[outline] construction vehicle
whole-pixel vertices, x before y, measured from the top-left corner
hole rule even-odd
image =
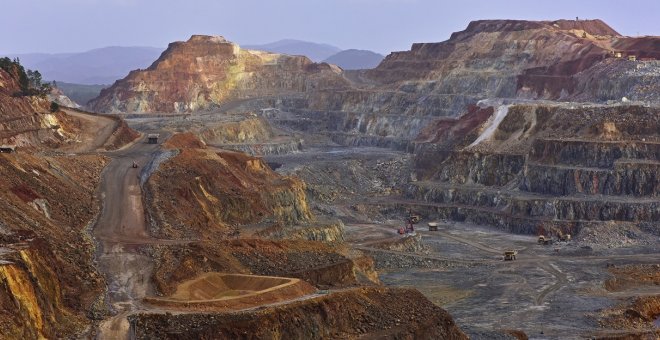
[[[434,222],[429,222],[428,225],[429,231],[438,231],[438,223]]]
[[[554,242],[553,241],[550,237],[543,236],[545,235],[540,235],[538,239],[537,243],[543,245],[550,245]]]
[[[517,250],[508,250],[504,252],[504,261],[511,261],[516,260]]]
[[[559,236],[559,241],[563,242],[567,242],[571,240],[571,234],[565,234],[562,232],[560,232],[558,236]]]
[[[133,161],[132,166],[132,168],[138,168],[138,165],[136,161]]]
[[[399,228],[398,233],[402,235],[405,234],[410,233],[414,233],[414,225],[420,222],[421,218],[419,215],[414,215],[410,210],[407,218],[405,228]]]

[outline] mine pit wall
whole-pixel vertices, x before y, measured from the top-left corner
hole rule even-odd
[[[506,212],[487,209],[478,207],[447,205],[438,205],[426,204],[423,202],[410,202],[406,203],[376,204],[370,206],[380,214],[387,217],[395,218],[399,218],[412,210],[419,215],[425,220],[431,221],[436,220],[445,220],[492,227],[505,232],[517,234],[532,235],[537,235],[540,226],[549,231],[560,230],[569,230],[575,234],[585,226],[602,223],[599,221],[583,221],[575,220],[573,221],[532,218],[521,216],[513,216]]]
[[[603,221],[652,222],[660,220],[660,203],[656,200],[609,200],[599,197],[595,198],[583,197],[581,199],[552,196],[538,197],[527,195],[523,192],[481,188],[441,187],[437,188],[419,185],[412,183],[407,186],[405,193],[407,198],[431,203],[486,209],[490,209],[497,213],[508,214],[525,218],[564,220]]]
[[[288,109],[284,109],[297,114],[302,119],[288,120],[281,120],[282,125],[291,124],[291,127],[307,132],[346,133],[362,134],[371,136],[390,137],[398,138],[408,140],[413,140],[426,125],[437,119],[437,117],[427,116],[413,116],[396,114],[374,113],[367,113],[360,111],[321,111]]]
[[[622,159],[637,159],[660,160],[660,142],[630,141],[597,141],[575,140],[555,140],[539,139],[534,142],[529,153],[529,160],[532,162],[548,164],[561,164],[587,167],[610,168],[614,166],[617,160]]]
[[[489,186],[503,186],[515,179],[522,169],[525,163],[525,159],[524,155],[510,154],[492,154],[473,152],[460,152],[452,152],[449,157],[440,163],[433,179],[443,182],[461,184],[474,183]]]
[[[0,325],[0,338],[23,338],[27,339],[48,338],[57,338],[62,330],[75,324],[75,319],[65,311],[62,301],[61,288],[57,277],[53,271],[37,252],[29,249],[25,249],[13,254],[12,263],[0,264],[0,310],[13,311],[13,317],[4,320],[10,322]]]
[[[281,227],[267,229],[259,231],[257,235],[262,238],[277,240],[302,240],[322,242],[332,244],[336,244],[344,242],[344,237],[345,225],[339,220],[328,223],[312,222],[315,225],[306,225],[299,228],[297,227]]]
[[[321,91],[310,94],[304,108],[310,110],[324,112],[334,111],[343,112],[359,112],[367,114],[395,114],[409,117],[415,116],[455,117],[469,105],[475,103],[481,99],[496,96],[496,92],[505,97],[512,97],[515,93],[515,78],[512,78],[512,86],[509,91],[502,91],[480,92],[474,89],[464,92],[461,85],[455,86],[438,82],[412,82],[396,90],[389,91],[385,90],[372,91],[364,90],[334,91]],[[465,83],[475,79],[456,79],[456,83]],[[477,79],[476,83],[480,84],[481,79]],[[297,104],[300,109],[304,105]],[[492,93],[490,97],[487,93]]]
[[[217,145],[220,147],[227,150],[231,150],[245,153],[254,156],[280,155],[301,152],[303,149],[303,140],[299,139],[293,139],[293,140],[277,143],[271,143],[273,142],[265,143],[243,144],[227,144]]]
[[[524,191],[555,195],[569,195],[579,193],[593,195],[605,195],[614,196],[627,195],[639,197],[658,196],[660,192],[660,164],[644,164],[633,163],[629,164],[617,164],[614,170],[591,168],[559,167],[551,165],[533,164],[528,164],[525,169],[523,179],[519,188]]]

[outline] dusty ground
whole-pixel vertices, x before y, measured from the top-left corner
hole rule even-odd
[[[633,255],[629,248],[595,253],[588,251],[580,254],[580,247],[569,242],[558,247],[536,245],[536,237],[511,235],[485,228],[457,223],[445,224],[436,232],[418,231],[423,237],[423,243],[432,250],[427,253],[410,254],[406,252],[386,251],[363,245],[367,239],[373,244],[374,240],[364,236],[373,234],[387,236],[395,235],[394,225],[347,225],[349,242],[375,256],[382,281],[389,285],[415,287],[454,316],[463,329],[477,338],[482,330],[505,329],[521,329],[532,338],[574,338],[608,334],[608,330],[617,333],[619,328],[599,323],[592,313],[614,306],[622,298],[660,294],[660,287],[652,282],[628,284],[624,291],[610,292],[604,285],[612,286],[609,266],[637,264],[650,268],[645,275],[655,276],[654,268],[660,261],[660,256],[653,248],[637,249]],[[515,249],[519,251],[517,261],[501,261],[504,249]],[[433,265],[429,262],[442,259],[448,262]],[[414,257],[428,262],[406,261]]]

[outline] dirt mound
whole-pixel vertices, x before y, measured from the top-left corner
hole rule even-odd
[[[163,144],[165,148],[176,149],[202,149],[206,148],[206,144],[202,141],[195,135],[189,132],[185,133],[176,134],[170,138]]]
[[[237,313],[181,314],[140,314],[129,317],[137,339],[150,338],[172,339],[195,338],[250,338],[293,339],[356,338],[360,337],[378,339],[422,338],[449,339],[468,339],[457,326],[447,312],[431,303],[415,289],[360,288],[347,290],[277,306],[269,306],[256,310],[249,310]],[[197,326],[191,329],[192,324]]]
[[[237,233],[236,225],[271,220],[287,225],[310,220],[312,216],[307,207],[304,183],[294,178],[280,176],[269,168],[261,159],[234,152],[216,152],[199,148],[191,149],[184,146],[199,146],[199,140],[190,134],[175,135],[167,145],[171,147],[177,146],[182,149],[178,155],[164,162],[150,178],[147,184],[147,189],[151,197],[149,207],[158,225],[156,232],[165,237],[177,237],[215,239],[222,239]]]
[[[106,150],[117,150],[134,141],[140,137],[140,133],[130,128],[127,124],[125,120],[121,119],[120,118],[117,126],[108,140],[104,146]]]

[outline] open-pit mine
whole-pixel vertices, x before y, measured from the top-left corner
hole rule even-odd
[[[41,96],[18,96],[21,67],[8,62],[0,73],[0,338],[193,339],[651,339],[660,338],[660,36],[624,37],[600,20],[561,20],[553,21],[477,20],[441,43],[415,43],[409,51],[391,53],[374,69],[349,71],[304,57],[244,49],[220,36],[193,35],[188,41],[174,42],[146,69],[132,71],[82,108],[54,107]]]

